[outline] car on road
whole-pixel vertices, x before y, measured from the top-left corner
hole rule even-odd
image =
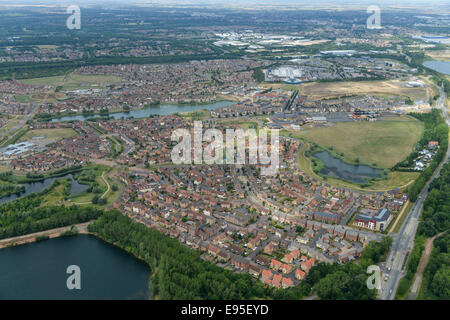
[[[393,290],[391,289],[390,288],[389,294],[391,294]]]
[[[385,274],[384,281],[387,281],[389,277],[390,276],[386,275]]]

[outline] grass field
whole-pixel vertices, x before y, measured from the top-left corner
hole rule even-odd
[[[326,183],[337,186],[356,189],[362,191],[385,191],[390,190],[397,188],[403,190],[416,179],[420,174],[416,172],[390,172],[386,179],[374,181],[370,186],[362,188],[361,186],[345,181],[333,178],[327,178]],[[325,179],[315,173],[312,169],[312,165],[310,159],[303,154],[309,148],[307,144],[303,144],[300,151],[298,155],[298,159],[299,168],[307,174],[317,180],[321,181],[325,181]]]
[[[2,134],[7,131],[16,126],[20,121],[23,117],[24,116],[15,115],[17,116],[11,116],[5,126],[1,127],[0,130],[0,134]]]
[[[407,96],[414,100],[417,99],[426,99],[426,88],[419,88],[421,87],[413,88],[405,87],[403,82],[396,80],[390,80],[388,81],[367,81],[345,82],[312,82],[301,85],[301,94],[306,95],[310,98],[315,99],[320,99],[337,97],[349,95],[383,94],[402,96]]]
[[[398,233],[400,229],[407,217],[413,205],[413,203],[408,201],[406,207],[404,207],[403,211],[397,215],[397,216],[394,221],[392,221],[390,226],[389,227],[389,232]]]
[[[326,148],[332,147],[335,152],[344,154],[344,158],[351,163],[357,158],[363,163],[379,166],[385,168],[389,168],[406,158],[420,138],[423,131],[423,124],[419,121],[409,117],[400,117],[389,121],[367,122],[346,122],[333,124],[325,127],[307,127],[300,132],[296,131],[293,135],[299,138],[304,138]]]
[[[426,51],[426,55],[427,55],[434,59],[439,60],[450,61],[450,50],[429,50],[431,51]]]
[[[38,48],[43,49],[56,49],[60,46],[54,45],[37,45]]]
[[[24,84],[37,85],[49,85],[55,88],[61,85],[64,90],[70,90],[93,87],[100,87],[116,83],[121,81],[121,78],[116,76],[100,75],[79,75],[71,74],[66,77],[64,76],[58,76],[28,79],[21,80],[20,82]]]
[[[16,101],[21,102],[31,102],[32,100],[32,98],[28,95],[15,95],[14,97]]]
[[[65,187],[63,183],[56,187],[47,194],[43,198],[40,206],[43,207],[47,206],[58,205],[62,203],[64,196],[63,194]],[[67,182],[67,179],[60,179],[61,181],[66,180]]]
[[[238,126],[243,129],[246,130],[250,128],[255,129],[259,128],[258,127],[258,123],[257,121],[253,121],[246,119],[236,119],[234,120],[217,120],[216,122],[228,128],[233,128],[234,126]]]
[[[45,137],[46,140],[59,140],[71,137],[77,135],[76,131],[70,128],[55,128],[53,129],[37,129],[28,131],[27,133],[20,138],[18,142],[20,142],[27,141],[32,139],[32,137]]]
[[[300,84],[294,85],[293,84],[277,83],[276,83],[265,82],[261,84],[266,88],[279,89],[280,89],[293,91],[302,89]]]
[[[187,120],[193,121],[197,121],[210,118],[210,111],[206,110],[199,110],[197,111],[196,111],[180,113],[180,116],[186,119]]]

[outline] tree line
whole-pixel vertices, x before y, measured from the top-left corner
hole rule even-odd
[[[85,222],[98,218],[103,214],[103,210],[87,206],[81,207],[74,205],[69,207],[63,206],[55,206],[41,207],[43,197],[61,183],[56,180],[51,186],[38,193],[34,193],[24,197],[0,205],[0,239],[28,234]]]
[[[420,175],[408,189],[408,194],[411,201],[415,202],[419,194],[429,179],[431,178],[441,162],[445,158],[448,147],[448,136],[449,130],[447,125],[439,110],[433,109],[431,113],[424,114],[418,113],[411,113],[412,116],[424,122],[424,132],[422,137],[416,147],[414,152],[408,156],[408,157],[404,162],[397,164],[393,169],[397,169],[404,166],[409,166],[414,158],[418,156],[418,151],[424,147],[429,141],[439,141],[439,148],[433,157],[429,165]]]
[[[116,210],[111,210],[88,226],[88,230],[106,241],[122,248],[146,262],[150,268],[152,275],[152,291],[158,299],[255,299],[259,298],[272,299],[300,299],[315,292],[321,299],[374,299],[376,295],[375,290],[369,290],[366,285],[367,276],[366,271],[367,266],[378,263],[384,259],[390,247],[392,239],[388,237],[384,238],[380,243],[372,242],[366,247],[358,263],[348,263],[344,265],[319,263],[311,269],[304,281],[294,287],[287,289],[277,289],[264,285],[258,280],[253,279],[249,274],[236,274],[201,259],[201,252],[183,246],[175,239],[169,237],[158,231],[136,222]]]

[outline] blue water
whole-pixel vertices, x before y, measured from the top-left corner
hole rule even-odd
[[[79,235],[75,236],[58,238],[45,241],[1,249],[0,254],[0,299],[55,299],[62,300],[93,299],[100,300],[105,299],[122,300],[131,299],[135,300],[148,299],[150,294],[148,287],[148,282],[150,274],[148,267],[143,263],[119,248],[110,245],[90,235]],[[81,289],[68,290],[66,283],[69,276],[66,272],[68,265],[76,265],[80,267],[81,275],[80,279]]]
[[[430,60],[424,62],[423,65],[435,71],[448,75],[450,75],[450,61],[438,61]]]
[[[355,183],[364,183],[367,178],[379,178],[382,170],[373,168],[365,165],[354,165],[348,164],[337,158],[334,158],[329,152],[325,151],[321,151],[313,155],[324,163],[324,168],[319,172],[323,175],[344,180]]]
[[[80,184],[73,178],[72,174],[68,174],[58,177],[48,178],[41,181],[35,182],[31,182],[22,184],[25,188],[24,192],[17,194],[12,194],[8,196],[0,198],[0,204],[14,200],[23,197],[32,193],[37,193],[50,186],[54,180],[59,179],[70,177],[72,179],[71,194],[77,195],[87,190],[90,186]]]
[[[148,107],[138,110],[132,110],[128,112],[123,112],[111,113],[107,116],[115,118],[116,119],[125,118],[146,118],[153,115],[168,115],[176,113],[180,113],[197,111],[202,110],[214,110],[219,108],[226,107],[235,103],[231,101],[220,101],[215,103],[196,105],[183,105],[165,104],[156,106],[152,106]],[[102,117],[101,115],[84,116],[82,115],[76,115],[72,116],[66,116],[59,118],[52,119],[52,122],[70,121],[74,120],[79,121],[83,121],[87,119]]]

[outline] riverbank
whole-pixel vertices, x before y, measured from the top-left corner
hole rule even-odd
[[[220,98],[208,102],[176,103],[178,102],[146,105],[143,107],[138,109],[122,110],[108,110],[97,112],[80,112],[82,113],[69,112],[53,114],[42,114],[35,117],[38,121],[48,122],[79,121],[94,121],[98,119],[142,118],[148,117],[154,115],[168,115],[176,113],[185,113],[203,110],[213,110],[227,106],[236,103],[236,99],[224,99]]]
[[[63,232],[71,231],[71,228],[75,226],[78,231],[77,234],[90,234],[87,228],[88,224],[93,221],[88,222],[82,223],[43,231],[38,232],[9,238],[3,239],[0,240],[0,249],[8,247],[26,244],[36,242],[39,237],[47,237],[50,239],[56,238],[62,236]]]

